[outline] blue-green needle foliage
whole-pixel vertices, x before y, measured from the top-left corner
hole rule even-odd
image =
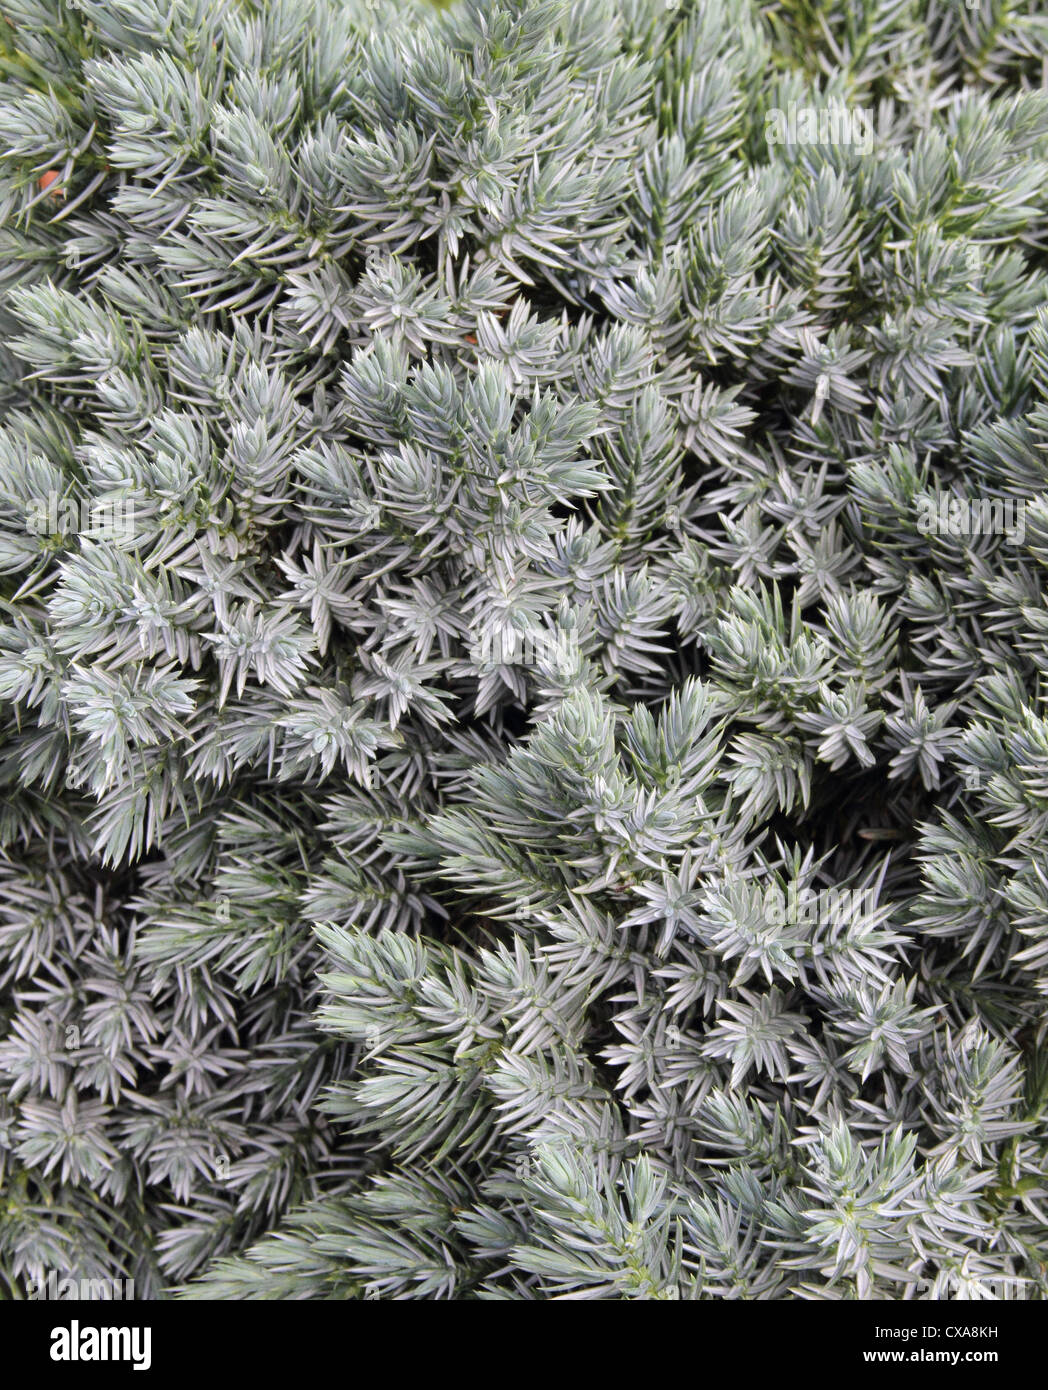
[[[12,1298],[46,1275],[133,1278],[138,1297],[381,1298],[928,1298],[964,1287],[1043,1294],[1048,1203],[1048,94],[1048,22],[1033,0],[463,0],[446,9],[382,0],[0,0],[0,1275]]]

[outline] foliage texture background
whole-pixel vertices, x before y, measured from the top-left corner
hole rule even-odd
[[[1035,4],[948,0],[464,0],[448,9],[353,0],[0,0],[0,1164],[0,1275],[11,1298],[47,1274],[134,1278],[138,1297],[905,1298],[1005,1276],[1045,1289],[1048,919],[1048,274],[1048,22]],[[1023,535],[925,533],[920,506],[941,496],[1023,504]],[[870,140],[769,145],[767,116],[790,107],[869,112]],[[55,525],[26,524],[46,498],[60,499]],[[520,637],[522,661],[491,644],[507,631]]]

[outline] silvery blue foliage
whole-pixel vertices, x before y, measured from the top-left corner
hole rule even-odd
[[[446,10],[378,0],[0,0],[0,1166],[0,1272],[10,1293],[61,1276],[134,1280],[138,1295],[240,1298],[909,1298],[1014,1280],[1043,1296],[1048,1144],[1048,604],[1048,93],[1048,19],[1012,0],[459,0]]]

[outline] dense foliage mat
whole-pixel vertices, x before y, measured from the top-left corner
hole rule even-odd
[[[660,1298],[930,1297],[960,1287],[1046,1289],[1048,886],[1048,220],[1048,20],[1012,0],[465,0],[446,9],[358,0],[0,0],[0,1163],[0,1272],[12,1297],[50,1275],[133,1280],[137,1297]]]

